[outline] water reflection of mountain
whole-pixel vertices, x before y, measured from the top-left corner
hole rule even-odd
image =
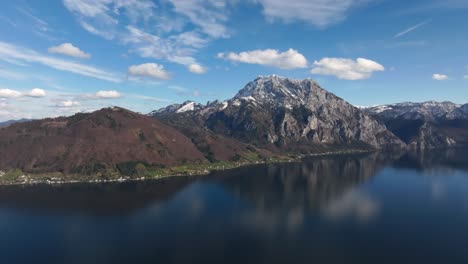
[[[251,202],[259,208],[271,209],[278,208],[305,208],[318,207],[331,200],[338,198],[351,188],[368,180],[393,159],[387,155],[375,153],[366,155],[333,156],[307,159],[303,163],[273,164],[243,167],[239,169],[212,173],[208,176],[198,177],[175,177],[155,181],[101,184],[74,184],[58,186],[39,185],[33,186],[16,186],[0,187],[0,207],[9,207],[17,209],[26,209],[49,210],[55,212],[68,212],[93,214],[100,215],[129,213],[159,203],[163,203],[195,182],[208,183],[218,183],[231,193]]]
[[[281,208],[316,208],[340,196],[350,189],[368,180],[387,164],[393,160],[390,155],[379,153],[363,155],[352,155],[314,158],[310,158],[301,163],[279,164],[274,164],[263,166],[246,167],[235,171],[228,171],[216,176],[227,189],[241,197],[253,202],[256,207],[268,209]]]
[[[401,168],[416,169],[422,171],[441,169],[448,170],[468,170],[468,149],[456,148],[451,149],[436,149],[421,151],[409,151],[402,155],[400,159],[392,165],[397,168]]]
[[[197,179],[193,177],[176,177],[153,181],[118,183],[94,184],[68,184],[57,186],[44,185],[24,186],[0,186],[0,207],[19,209],[37,210],[41,212],[48,210],[55,212],[87,213],[100,215],[111,214],[120,214],[133,211],[147,206],[154,203],[161,203],[169,199],[175,194]]]

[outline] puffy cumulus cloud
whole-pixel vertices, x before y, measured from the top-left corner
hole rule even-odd
[[[161,65],[154,63],[144,63],[146,64],[134,65],[130,66],[128,69],[128,73],[133,76],[143,77],[147,77],[157,79],[161,79],[166,80],[171,78],[171,75],[165,70],[163,65]]]
[[[118,92],[114,90],[110,90],[108,91],[99,91],[95,93],[95,98],[100,99],[111,99],[120,98],[121,96],[122,95]]]
[[[218,53],[218,58],[226,59],[231,61],[252,64],[256,64],[270,66],[285,69],[306,68],[308,63],[306,58],[300,53],[294,49],[290,49],[284,52],[280,52],[274,49],[268,49],[264,50],[258,50],[248,51],[237,53],[230,52],[226,54],[224,53]]]
[[[4,42],[0,42],[0,60],[10,63],[18,64],[22,66],[26,65],[29,63],[37,63],[57,70],[69,72],[81,75],[112,82],[119,82],[122,80],[116,76],[116,74],[91,66],[66,60],[55,58],[41,54],[33,50],[17,46]]]
[[[46,92],[43,89],[35,88],[30,91],[24,94],[27,96],[32,97],[44,97],[46,96]]]
[[[46,92],[43,89],[35,88],[29,91],[23,92],[21,92],[16,90],[8,89],[0,89],[0,98],[17,98],[26,96],[29,97],[33,97],[37,98],[46,96]]]
[[[7,89],[0,89],[0,98],[15,98],[20,97],[22,96],[21,92],[15,90]]]
[[[447,80],[450,78],[446,75],[442,74],[433,74],[432,77],[433,80],[442,81]]]
[[[188,66],[188,70],[193,73],[200,74],[206,73],[207,69],[201,65],[197,64],[191,64]]]
[[[352,9],[361,5],[374,1],[375,0],[296,0],[292,1],[276,0],[254,0],[258,3],[262,5],[264,15],[268,18],[272,20],[278,19],[286,22],[297,21],[303,21],[314,25],[320,28],[323,28],[342,21],[345,19]]]
[[[382,65],[374,61],[368,59],[360,58],[355,60],[342,58],[324,58],[319,61],[314,61],[314,67],[310,72],[314,74],[325,75],[331,75],[344,80],[360,80],[367,79],[371,77],[373,72],[383,71],[386,69]]]
[[[87,59],[91,57],[91,55],[84,52],[77,47],[70,43],[63,43],[63,44],[56,46],[51,47],[47,50],[51,53],[56,53],[78,58],[82,58]]]
[[[57,107],[64,107],[66,108],[79,106],[81,105],[80,102],[71,100],[63,100],[65,101],[61,101],[56,104]]]
[[[466,75],[465,74],[464,79],[468,79],[468,75]]]

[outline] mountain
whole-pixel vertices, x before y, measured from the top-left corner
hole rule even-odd
[[[464,113],[464,106],[468,111],[468,109],[468,105],[462,106],[451,102],[443,102],[427,101],[429,102],[416,103],[408,102],[395,104],[370,107],[365,109],[365,112],[374,116],[378,116],[379,119],[386,121],[386,120],[399,118],[407,120],[414,120],[435,121],[458,118],[468,118],[468,112]]]
[[[126,110],[121,107],[107,108],[88,114],[79,113],[73,116],[39,120],[23,123],[17,123],[0,129],[0,169],[20,169],[26,172],[36,173],[51,172],[78,173],[87,173],[93,171],[111,172],[115,170],[117,165],[129,162],[141,162],[145,164],[172,165],[181,164],[185,162],[201,162],[205,160],[204,156],[194,145],[191,140],[175,129],[149,117]]]
[[[197,105],[193,102],[187,102],[182,105],[173,105],[149,114],[169,125],[177,127],[192,127],[226,137],[233,138],[267,149],[295,152],[309,153],[327,149],[404,147],[406,145],[392,133],[381,123],[345,101],[320,87],[317,83],[309,79],[297,80],[279,77],[273,76],[260,77],[249,83],[231,99],[221,102],[216,101],[203,106]],[[195,106],[189,110],[186,110],[188,105]]]
[[[15,123],[21,123],[31,121],[31,119],[21,119],[17,120],[7,120],[9,121],[0,122],[0,127],[5,127]]]
[[[181,113],[189,111],[194,111],[203,108],[203,105],[197,103],[192,101],[185,101],[184,103],[180,104],[176,104],[170,105],[164,108],[154,111],[149,114],[151,116],[161,114],[177,113]]]
[[[468,145],[468,104],[460,105],[450,102],[438,102],[431,101],[419,103],[404,103],[376,106],[363,109],[364,112],[378,119],[386,125],[390,130],[404,141],[412,148],[422,149],[429,148],[442,148]]]
[[[16,123],[0,129],[0,170],[7,171],[18,168],[27,173],[41,173],[60,172],[66,175],[76,174],[83,175],[94,175],[99,174],[107,178],[114,177],[119,175],[130,176],[138,174],[138,166],[143,169],[166,168],[182,165],[189,165],[207,163],[218,161],[238,161],[249,158],[269,157],[269,153],[238,141],[209,133],[188,137],[178,130],[150,117],[117,107],[102,109],[92,113],[80,113],[70,117],[51,118],[23,123]]]

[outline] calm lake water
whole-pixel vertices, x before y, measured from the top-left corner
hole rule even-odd
[[[468,263],[468,150],[452,150],[423,153],[351,155],[320,158],[310,158],[301,163],[250,166],[200,177],[176,177],[157,181],[115,184],[81,184],[58,186],[0,187],[0,263],[262,263]]]

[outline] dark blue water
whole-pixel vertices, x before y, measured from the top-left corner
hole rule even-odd
[[[97,185],[81,184],[60,186],[0,187],[0,263],[274,263],[468,263],[468,151],[453,150],[423,153],[377,154],[308,159],[300,163],[252,166],[201,177],[180,177],[148,182]]]

